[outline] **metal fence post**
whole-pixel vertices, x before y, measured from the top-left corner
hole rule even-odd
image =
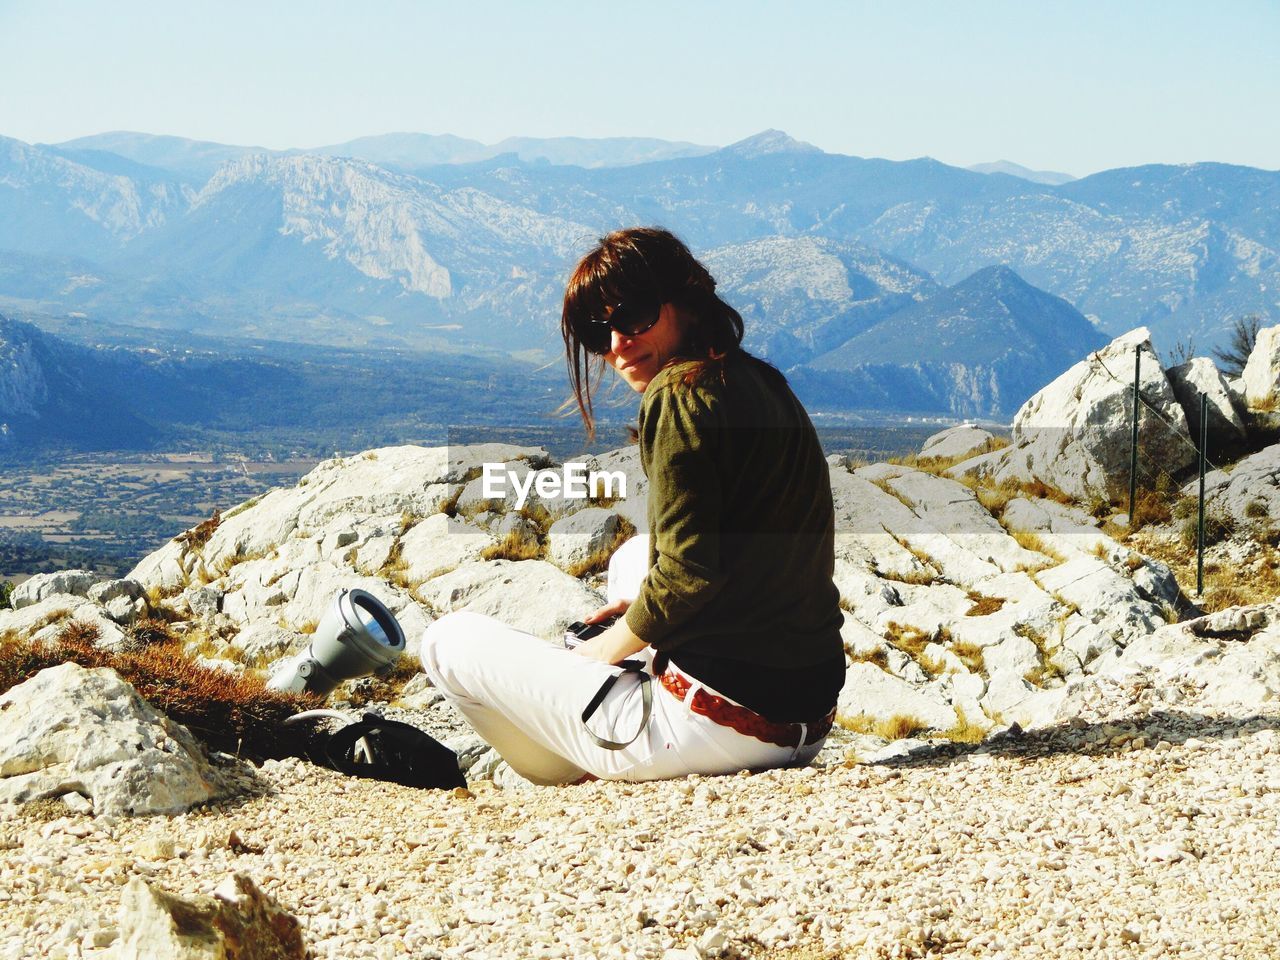
[[[1204,582],[1205,507],[1205,485],[1206,459],[1208,406],[1207,393],[1200,396],[1200,434],[1198,476],[1199,489],[1198,494],[1197,564],[1197,598],[1202,597]]]
[[[1139,407],[1140,348],[1135,348],[1134,378],[1132,420],[1130,478],[1129,503],[1129,515],[1128,526],[1131,531],[1136,529],[1136,515],[1135,517],[1139,426]]]

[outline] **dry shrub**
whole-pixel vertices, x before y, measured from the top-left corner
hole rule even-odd
[[[987,596],[975,591],[968,591],[967,597],[974,605],[966,612],[966,616],[984,616],[999,612],[1006,602],[1004,598]]]
[[[1255,499],[1249,501],[1246,505],[1244,511],[1245,516],[1252,519],[1264,518],[1268,516],[1268,510],[1265,502],[1259,499]]]
[[[149,616],[138,618],[127,631],[128,638],[132,645],[137,648],[145,647],[160,643],[174,642],[177,638],[171,629],[169,622],[159,617]]]
[[[95,625],[71,619],[53,642],[39,648],[14,640],[0,644],[0,693],[45,669],[69,661],[88,668],[109,667],[132,685],[144,699],[175,721],[187,727],[209,747],[256,760],[304,755],[307,731],[283,726],[283,720],[294,713],[323,706],[322,697],[267,691],[264,679],[197,666],[183,654],[179,641],[160,642],[134,650],[110,651],[95,646],[99,633]]]
[[[1167,495],[1159,490],[1146,489],[1138,492],[1136,496],[1130,526],[1131,530],[1136,530],[1148,524],[1161,524],[1169,522],[1173,517],[1172,505]]]
[[[533,524],[541,533],[545,533],[554,521],[554,519],[546,507],[540,502],[527,503],[518,509],[517,514]]]
[[[221,514],[216,509],[211,517],[192,528],[176,536],[174,540],[184,544],[188,549],[199,549],[208,541],[221,523]]]
[[[1024,674],[1023,679],[1034,687],[1041,688],[1051,681],[1061,679],[1064,675],[1061,669],[1055,664],[1047,660]]]
[[[1207,513],[1204,519],[1204,543],[1206,548],[1234,536],[1236,530],[1236,520],[1229,515],[1217,512]],[[1198,536],[1198,515],[1192,515],[1183,521],[1179,531],[1180,540],[1185,547],[1192,550],[1196,548]]]

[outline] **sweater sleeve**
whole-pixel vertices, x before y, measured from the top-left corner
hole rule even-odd
[[[641,455],[649,480],[649,519],[656,556],[634,602],[627,608],[626,623],[637,636],[656,649],[664,652],[678,646],[678,628],[707,604],[725,584],[721,554],[722,489],[717,467],[719,446],[724,440],[714,399],[696,388],[664,384],[645,398],[639,422]]]

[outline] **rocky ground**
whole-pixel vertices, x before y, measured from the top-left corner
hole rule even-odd
[[[396,696],[381,708],[450,742],[473,784],[461,793],[424,791],[353,779],[291,759],[253,767],[223,755],[212,758],[107,669],[57,665],[0,695],[0,958],[176,956],[139,947],[139,878],[178,895],[209,894],[239,871],[299,918],[308,945],[320,957],[886,957],[1268,957],[1280,955],[1277,798],[1280,786],[1280,444],[1247,403],[1247,387],[1200,365],[1163,372],[1144,331],[1132,332],[1069,371],[1023,406],[1008,443],[969,427],[939,433],[910,463],[864,465],[829,457],[837,529],[835,570],[849,664],[836,730],[810,768],[661,783],[533,787],[512,772],[419,675],[397,690],[363,679],[343,686],[338,706]],[[390,605],[414,647],[428,623],[452,609],[485,613],[549,641],[605,600],[604,567],[622,539],[644,524],[645,483],[632,446],[590,462],[628,477],[628,496],[517,501],[483,493],[480,463],[501,463],[521,476],[558,466],[541,449],[492,444],[449,448],[389,448],[321,464],[294,488],[278,490],[187,531],[118,581],[75,570],[28,580],[0,616],[0,648],[11,667],[28,650],[56,648],[70,632],[123,653],[161,643],[202,676],[253,678],[307,644],[337,590],[361,586]],[[1192,602],[1185,487],[1135,532],[1108,493],[1128,464],[1127,384],[1104,373],[1136,350],[1145,359],[1143,389],[1185,460],[1187,409],[1204,392],[1253,451],[1207,478],[1209,510],[1223,521],[1206,563],[1206,593]],[[1267,374],[1280,390],[1280,333]],[[229,954],[234,960],[298,953]]]
[[[269,762],[257,772],[248,797],[170,817],[125,818],[69,816],[59,802],[9,808],[0,821],[0,957],[106,957],[117,939],[120,890],[132,874],[183,893],[208,892],[233,871],[245,871],[301,920],[309,945],[321,957],[967,957],[1274,957],[1280,950],[1280,767],[1280,712],[1235,719],[1166,703],[1162,690],[1116,683],[1074,723],[972,746],[945,745],[869,766],[842,761],[827,750],[822,767],[648,784],[606,783],[504,791],[482,782],[470,793],[424,791],[349,778],[297,761]]]

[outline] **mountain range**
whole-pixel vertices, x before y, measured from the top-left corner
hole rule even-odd
[[[395,133],[307,151],[273,151],[138,134],[105,134],[57,145],[33,145],[0,137],[0,307],[17,316],[68,315],[203,334],[374,348],[389,346],[550,358],[556,352],[559,299],[572,262],[608,229],[632,223],[661,223],[684,237],[720,280],[720,291],[748,320],[748,344],[834,406],[854,396],[902,408],[904,398],[956,414],[1008,415],[1028,392],[1019,370],[1043,384],[1101,338],[1145,323],[1165,348],[1191,335],[1201,351],[1223,341],[1233,320],[1248,313],[1280,317],[1280,173],[1220,164],[1126,168],[1072,180],[1003,163],[968,171],[926,158],[901,162],[830,154],[776,130],[719,149],[652,140],[511,140],[491,146],[452,137]],[[905,333],[954,315],[961,300],[974,336],[909,343]],[[1006,360],[986,355],[984,344],[1006,322],[1019,327]],[[911,361],[905,365],[895,345],[911,344]],[[857,370],[859,379],[839,384],[832,377]],[[1055,338],[1057,323],[1081,335]]]

